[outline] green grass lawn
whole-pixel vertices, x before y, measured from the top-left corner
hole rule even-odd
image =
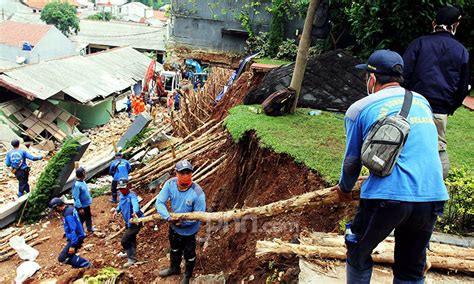
[[[465,166],[472,174],[474,171],[474,112],[473,112],[463,107],[457,110],[453,116],[448,117],[447,128],[447,136],[448,152],[451,165],[456,167]]]
[[[256,63],[267,64],[280,65],[284,65],[294,62],[292,61],[282,60],[267,58],[260,58],[255,60]]]
[[[298,162],[303,163],[308,167],[319,172],[329,183],[335,183],[338,181],[345,145],[345,138],[343,116],[328,112],[324,112],[320,115],[316,116],[311,116],[307,114],[310,109],[298,109],[296,115],[291,115],[276,117],[267,116],[262,113],[258,114],[250,110],[248,106],[240,105],[230,109],[230,114],[226,119],[225,123],[234,140],[239,141],[247,131],[255,130],[262,146],[273,150],[278,153],[285,153],[291,156]],[[260,108],[260,106],[252,106],[252,108]]]
[[[247,131],[254,130],[263,147],[270,148],[279,153],[285,153],[291,156],[298,162],[303,163],[308,167],[320,173],[332,185],[338,181],[345,147],[345,136],[343,116],[328,112],[324,112],[316,117],[308,115],[309,109],[298,109],[297,114],[278,117],[271,117],[261,113],[256,113],[255,109],[260,109],[260,105],[250,106],[240,105],[230,109],[230,114],[226,119],[225,124],[235,141],[240,140]],[[449,155],[452,166],[465,166],[472,169],[474,165],[474,113],[462,108],[449,118],[447,133]]]

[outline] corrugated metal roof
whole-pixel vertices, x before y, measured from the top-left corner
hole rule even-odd
[[[155,27],[139,24],[120,22],[109,22],[85,20],[81,20],[80,25],[80,32],[76,35],[71,35],[70,39],[75,42],[81,44],[93,44],[111,46],[129,46],[134,48],[161,51],[165,51],[166,33],[166,28],[162,27]]]
[[[6,84],[13,88],[20,88],[24,91],[35,96],[40,99],[45,100],[55,95],[63,93],[82,103],[86,103],[97,98],[105,98],[117,92],[120,92],[129,87],[136,82],[143,79],[150,62],[148,57],[130,47],[124,47],[115,49],[108,51],[87,56],[77,56],[44,62],[37,64],[28,65],[6,71],[3,75],[0,75],[0,84]],[[161,65],[157,68],[160,69]]]

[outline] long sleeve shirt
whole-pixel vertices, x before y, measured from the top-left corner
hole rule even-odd
[[[82,180],[75,180],[73,183],[72,190],[72,194],[74,201],[74,206],[77,208],[84,208],[90,206],[92,202],[92,198],[90,194],[90,192],[86,183]]]
[[[113,176],[113,181],[117,181],[121,179],[127,179],[127,181],[129,177],[129,173],[131,172],[131,166],[129,162],[125,159],[115,159],[111,164],[109,168],[109,174]]]
[[[414,202],[420,202],[443,201],[448,199],[448,194],[443,181],[441,164],[438,152],[437,139],[437,131],[433,121],[433,116],[429,104],[423,96],[413,93],[413,102],[407,119],[410,124],[410,131],[405,145],[390,175],[382,177],[371,174],[363,184],[361,190],[361,198],[370,199],[381,199]],[[345,192],[350,192],[355,184],[360,173],[361,167],[361,150],[363,142],[373,124],[382,117],[396,114],[400,111],[403,101],[405,90],[400,87],[390,87],[357,101],[349,108],[345,116],[346,138],[346,150],[342,167],[341,177],[339,183],[341,190]]]
[[[177,178],[172,178],[166,182],[163,188],[160,192],[158,196],[155,204],[157,211],[164,220],[169,220],[170,215],[166,207],[167,200],[170,200],[171,204],[171,211],[174,213],[201,212],[205,212],[206,208],[205,193],[199,185],[195,183],[186,191],[181,191],[178,189]],[[192,220],[185,220],[181,221],[179,226],[174,224],[170,225],[178,234],[187,236],[195,234],[199,229],[200,225],[200,221]]]
[[[116,209],[117,212],[122,214],[123,219],[127,227],[131,227],[130,219],[132,218],[133,213],[134,213],[139,217],[143,217],[144,214],[141,212],[137,196],[132,192],[127,193],[129,194],[123,195],[121,193],[119,203]]]
[[[5,163],[7,167],[11,167],[15,169],[26,169],[28,166],[26,162],[26,158],[27,159],[34,161],[41,160],[43,156],[35,156],[28,152],[20,149],[13,149],[7,153]]]
[[[405,81],[403,86],[424,96],[429,102],[434,113],[441,114],[453,114],[456,109],[461,106],[464,99],[468,94],[469,76],[469,54],[466,48],[453,37],[449,32],[441,31],[415,39],[408,47],[403,56],[404,64],[404,77]]]
[[[63,212],[64,231],[67,239],[71,244],[72,247],[75,247],[78,243],[79,239],[84,238],[85,234],[81,223],[79,217],[78,213],[74,207],[70,206],[66,206],[65,210]]]

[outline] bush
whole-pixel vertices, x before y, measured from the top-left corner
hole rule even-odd
[[[25,213],[25,220],[28,222],[33,222],[38,220],[46,209],[47,209],[49,201],[52,197],[52,192],[59,187],[59,176],[64,167],[70,162],[71,158],[77,154],[80,145],[75,139],[70,139],[65,141],[59,152],[57,152],[49,162],[39,178],[35,190],[29,195],[29,201]]]
[[[270,48],[268,40],[269,34],[270,33],[265,32],[261,32],[256,35],[248,38],[246,42],[246,47],[245,47],[247,55],[248,54],[254,54],[258,52],[260,52],[260,57],[268,57],[270,52]]]
[[[446,204],[445,208],[444,215],[439,221],[439,225],[442,230],[447,233],[451,232],[464,233],[472,232],[474,228],[474,176],[472,176],[466,168],[462,167],[460,168],[452,168],[445,182],[448,188],[450,199]]]
[[[110,12],[104,12],[106,13],[99,12],[99,13],[92,15],[88,16],[86,19],[90,20],[101,21],[109,21],[113,19],[114,18]]]
[[[295,40],[293,39],[287,39],[282,42],[281,43],[278,48],[278,51],[275,58],[278,59],[293,61],[296,59],[297,51],[298,51],[298,47]]]

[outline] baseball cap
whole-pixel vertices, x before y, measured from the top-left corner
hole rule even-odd
[[[54,197],[49,203],[49,207],[53,209],[57,207],[58,206],[63,205],[64,203],[62,199],[57,197]]]
[[[442,8],[441,8],[436,15],[435,19],[435,23],[438,25],[447,25],[449,26],[459,21],[461,17],[461,10],[453,6],[446,6]]]
[[[183,161],[179,161],[176,165],[176,171],[181,172],[179,171],[188,170],[193,171],[193,168],[190,162],[186,160],[181,160]]]
[[[128,180],[126,179],[120,179],[117,183],[117,189],[122,189],[127,188],[128,184]]]
[[[364,70],[368,72],[373,73],[384,75],[402,75],[403,71],[404,63],[402,57],[396,52],[388,50],[377,50],[373,53],[372,53],[368,59],[367,64],[360,64],[356,65],[356,68]]]

